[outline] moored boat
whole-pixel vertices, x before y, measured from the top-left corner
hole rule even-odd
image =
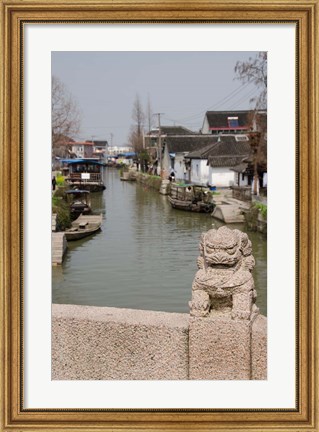
[[[68,184],[74,186],[79,189],[83,189],[87,190],[91,192],[96,192],[103,191],[105,187],[103,180],[104,175],[103,175],[105,163],[95,159],[84,158],[82,159],[61,159],[61,162],[68,167],[69,173],[66,179]]]
[[[102,214],[98,215],[91,215],[87,216],[85,215],[81,215],[72,223],[72,227],[65,231],[65,236],[68,241],[78,240],[91,235],[95,233],[101,229],[102,219]]]
[[[210,213],[213,211],[215,206],[213,202],[211,202],[211,195],[206,187],[202,186],[194,185],[184,185],[180,186],[178,185],[172,184],[170,189],[170,195],[167,197],[172,207],[176,209],[195,212]]]
[[[72,220],[81,214],[89,214],[91,211],[90,192],[86,190],[74,189],[72,189],[65,192],[67,196],[68,201],[70,205],[70,209]]]

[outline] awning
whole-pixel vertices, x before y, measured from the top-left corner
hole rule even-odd
[[[91,191],[83,190],[76,189],[72,190],[69,190],[64,193],[68,194],[89,194],[90,192]]]
[[[61,159],[62,164],[63,163],[67,163],[68,165],[77,164],[84,164],[95,165],[99,165],[103,166],[103,163],[100,162],[96,160],[88,159]]]

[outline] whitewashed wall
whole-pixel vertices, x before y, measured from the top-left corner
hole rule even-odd
[[[203,122],[203,125],[201,130],[202,134],[207,134],[211,133],[209,129],[209,124],[206,116],[206,114]]]
[[[184,154],[185,153],[176,153],[175,156],[174,168],[175,176],[176,180],[184,180],[188,181],[188,172],[185,165]]]
[[[165,148],[164,153],[162,157],[162,166],[164,178],[168,178],[169,174],[170,174],[171,164],[171,160],[166,144]]]
[[[209,167],[209,183],[214,186],[221,187],[228,187],[233,185],[237,185],[237,173],[234,173],[236,172],[230,170],[229,167]]]
[[[249,176],[245,175],[243,180],[242,178],[242,173],[240,173],[239,178],[239,186],[248,186],[248,177]],[[235,177],[239,176],[238,175],[238,173],[234,173],[237,175]]]
[[[209,168],[207,165],[207,160],[205,159],[192,159],[191,162],[191,181],[198,184],[207,185],[208,180],[209,176]]]
[[[78,158],[83,158],[84,156],[84,146],[83,146],[76,145],[72,146],[72,152],[75,153]]]
[[[263,187],[267,187],[268,180],[267,173],[264,173],[263,176]]]

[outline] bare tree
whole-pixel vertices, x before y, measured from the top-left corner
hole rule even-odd
[[[145,117],[140,99],[138,93],[135,98],[134,105],[133,104],[132,118],[134,121],[136,129],[137,136],[139,137],[143,135],[143,130]]]
[[[143,171],[147,171],[147,163],[149,159],[148,153],[144,148],[144,125],[145,117],[140,99],[138,94],[137,94],[133,105],[132,118],[134,120],[134,124],[131,129],[128,139],[134,150],[137,156],[137,161],[141,166]]]
[[[252,151],[252,160],[254,176],[254,188],[253,193],[257,195],[257,182],[259,182],[259,171],[262,169],[266,169],[267,165],[267,117],[266,113],[261,113],[258,111],[267,109],[267,52],[260,52],[256,54],[255,58],[249,58],[249,60],[245,62],[237,62],[235,66],[236,79],[238,79],[243,83],[253,83],[259,91],[259,95],[250,100],[256,104],[250,120],[253,131],[249,133],[250,143]]]
[[[148,132],[150,132],[152,128],[153,124],[153,115],[151,103],[149,94],[148,96],[146,110],[146,114],[147,124]]]
[[[138,136],[137,131],[135,125],[133,125],[130,127],[130,131],[128,137],[128,142],[135,152],[137,152],[142,148],[139,144]]]
[[[60,79],[54,76],[52,78],[51,100],[52,142],[52,148],[55,153],[63,153],[63,146],[60,146],[63,142],[75,136],[80,131],[81,114],[78,106],[74,98]]]
[[[251,100],[251,102],[255,102],[255,109],[258,110],[262,109],[266,109],[267,105],[267,52],[260,52],[256,54],[255,58],[249,58],[247,62],[242,62],[238,61],[235,66],[236,79],[240,80],[244,84],[249,82],[254,84],[260,91],[259,95]]]

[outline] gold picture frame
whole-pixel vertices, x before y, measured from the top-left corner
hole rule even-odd
[[[111,431],[155,430],[220,431],[240,430],[261,431],[319,431],[318,410],[319,403],[318,398],[319,359],[318,344],[319,309],[318,304],[319,242],[317,217],[319,213],[318,158],[319,77],[318,58],[319,0],[284,0],[246,1],[212,0],[205,1],[165,0],[160,2],[132,0],[83,0],[69,1],[55,0],[51,2],[43,0],[1,0],[2,39],[1,50],[1,151],[1,249],[1,310],[0,314],[1,342],[1,398],[0,429],[4,431]],[[23,264],[22,256],[23,238],[23,201],[22,196],[23,174],[23,54],[23,24],[30,22],[88,22],[173,22],[193,23],[197,22],[244,23],[295,23],[297,31],[296,65],[297,75],[297,107],[298,181],[296,218],[297,222],[297,284],[299,288],[297,295],[297,401],[295,409],[215,409],[138,410],[130,409],[24,409],[23,404]]]

